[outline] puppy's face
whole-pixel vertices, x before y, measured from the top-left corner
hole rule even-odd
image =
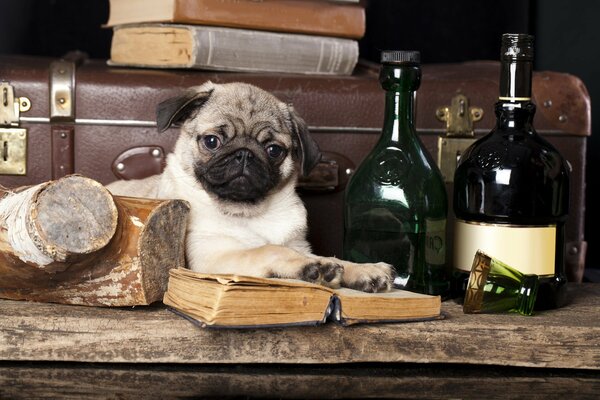
[[[184,171],[193,176],[206,192],[221,203],[246,205],[259,204],[272,193],[295,179],[299,167],[305,175],[318,162],[320,155],[316,143],[310,138],[304,122],[291,107],[281,102],[269,93],[249,84],[233,83],[219,85],[208,82],[201,86],[192,88],[180,96],[162,102],[157,108],[157,123],[161,131],[176,123],[181,124],[181,135],[175,149],[175,153]]]

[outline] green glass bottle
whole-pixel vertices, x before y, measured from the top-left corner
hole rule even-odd
[[[539,286],[539,277],[534,274],[524,274],[497,259],[491,257],[480,251],[476,251],[468,281],[463,306],[464,313],[486,313],[515,312],[525,315],[532,315]]]
[[[396,287],[423,293],[446,296],[450,286],[449,275],[446,269],[446,245],[447,193],[440,171],[418,137],[415,126],[415,109],[416,93],[421,81],[420,53],[416,51],[384,51],[381,55],[380,83],[385,92],[385,105],[383,129],[378,142],[354,173],[346,187],[344,209],[344,258],[356,262],[386,262],[393,265],[398,276],[393,283]]]

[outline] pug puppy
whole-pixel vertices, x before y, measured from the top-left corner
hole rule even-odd
[[[385,291],[391,288],[394,276],[392,267],[385,263],[358,264],[331,257],[313,255],[307,239],[307,212],[295,189],[298,174],[307,175],[320,159],[319,147],[310,136],[305,123],[291,107],[260,88],[244,83],[215,84],[207,81],[204,85],[191,88],[181,95],[161,102],[157,108],[157,123],[160,133],[175,124],[180,125],[180,135],[172,153],[168,155],[166,167],[162,174],[140,180],[118,181],[106,186],[114,194],[142,197],[183,199],[189,202],[191,209],[186,237],[186,260],[190,269],[200,272],[300,279],[336,288],[342,286],[369,292]]]

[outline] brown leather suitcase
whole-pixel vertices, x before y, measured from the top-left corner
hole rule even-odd
[[[309,238],[317,254],[341,256],[343,232],[343,190],[350,175],[377,140],[383,119],[384,94],[378,83],[378,65],[361,62],[352,76],[317,76],[225,73],[201,71],[134,69],[108,67],[104,60],[87,60],[74,53],[60,60],[35,57],[0,56],[1,103],[0,108],[0,185],[9,187],[32,184],[74,173],[84,174],[105,184],[119,178],[140,178],[162,171],[165,155],[170,150],[177,136],[176,128],[159,135],[155,127],[155,104],[185,88],[211,80],[215,82],[243,81],[254,84],[293,104],[306,121],[325,156],[310,178],[300,183],[300,190],[309,212]],[[425,145],[436,160],[440,148],[450,168],[445,174],[451,178],[452,162],[457,158],[452,139],[440,139],[447,131],[446,121],[451,121],[448,130],[464,134],[472,129],[467,116],[480,120],[473,125],[476,138],[487,133],[495,123],[493,105],[497,97],[499,64],[491,61],[475,61],[466,63],[424,65],[422,83],[417,96],[417,128]],[[591,129],[590,99],[585,86],[577,77],[564,73],[536,71],[534,75],[533,100],[538,106],[535,121],[536,129],[559,149],[571,164],[571,207],[566,229],[568,279],[580,283],[583,274],[586,245],[584,238],[585,168],[586,141]],[[450,227],[453,213],[449,207]],[[448,190],[451,195],[452,185],[449,181]],[[449,244],[453,240],[449,229]]]

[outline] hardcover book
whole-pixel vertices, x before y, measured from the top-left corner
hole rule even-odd
[[[122,24],[158,22],[208,25],[285,32],[291,32],[358,39],[364,36],[366,24],[364,7],[351,2],[312,0],[110,0],[109,16],[106,26],[111,27]]]
[[[346,288],[333,289],[323,286],[299,280],[251,277],[232,275],[203,274],[182,268],[170,269],[169,285],[162,301],[180,315],[203,327],[228,327],[232,328],[304,325],[319,325],[329,321],[335,321],[345,326],[361,323],[421,321],[441,318],[441,297],[427,295],[396,289],[380,293],[367,293]]]
[[[359,50],[357,40],[319,36],[259,31],[253,30],[191,25],[144,24],[114,27],[109,65],[136,67],[201,69],[250,72],[275,72],[323,75],[350,75],[358,61]]]

